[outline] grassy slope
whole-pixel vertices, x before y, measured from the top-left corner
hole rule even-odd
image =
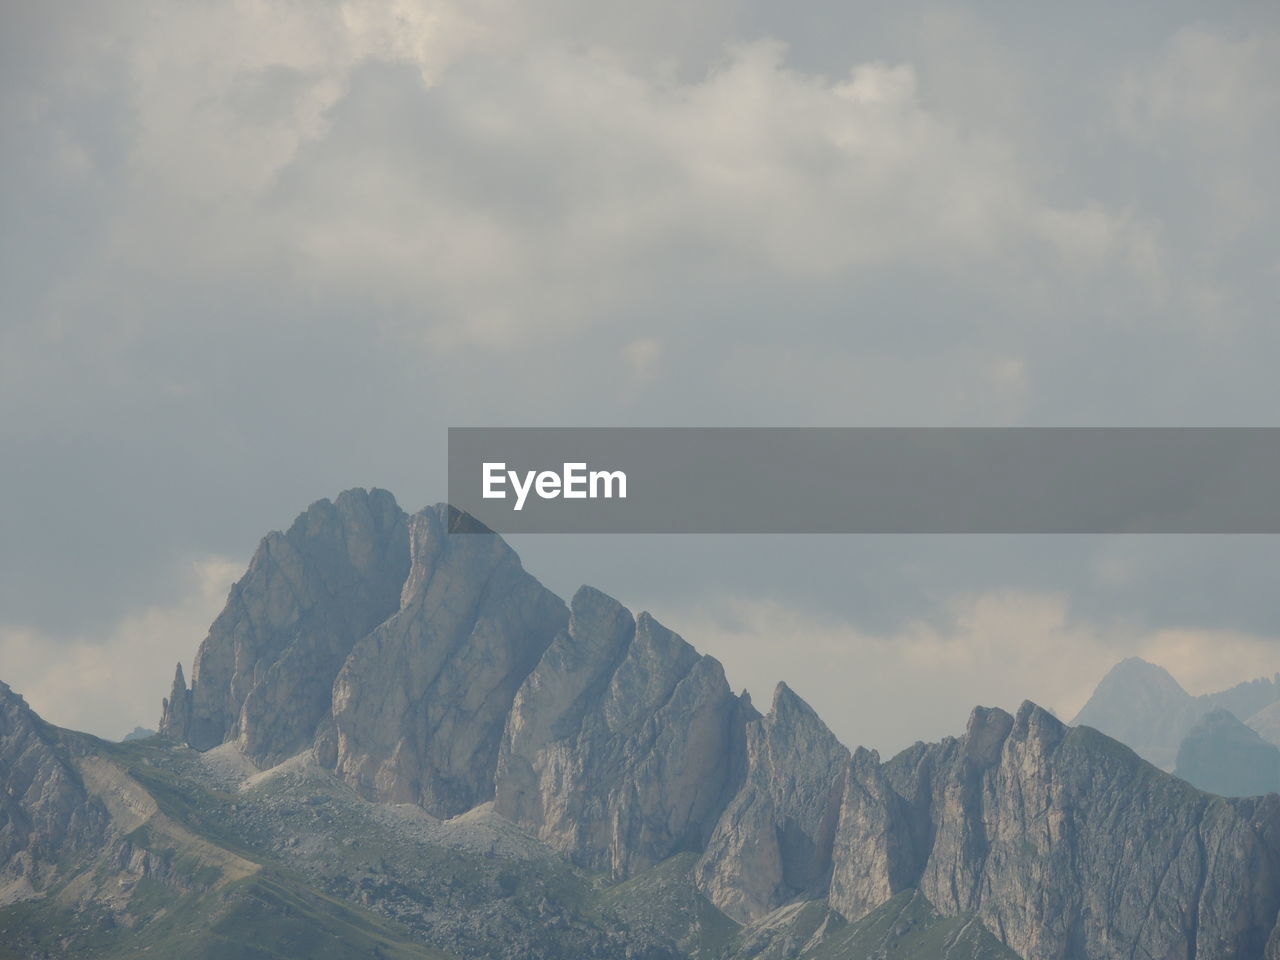
[[[1018,960],[1017,956],[973,918],[965,916],[945,917],[939,914],[922,894],[914,891],[904,891],[863,918],[829,935],[824,942],[804,955],[804,960],[968,960]]]
[[[740,926],[710,903],[695,887],[691,873],[699,855],[690,852],[675,855],[643,873],[605,891],[600,898],[600,908],[625,925],[668,932],[694,960],[710,960],[721,956]]]
[[[214,794],[146,763],[155,746],[138,743],[115,745],[73,733],[80,751],[94,753],[121,768],[157,803],[160,813],[189,832],[192,843],[183,844],[182,836],[144,824],[126,836],[134,848],[152,853],[179,885],[143,877],[127,895],[119,894],[116,883],[118,865],[84,856],[42,899],[0,907],[0,958],[71,957],[99,960],[151,957],[197,960],[322,960],[363,957],[391,960],[450,960],[448,955],[413,942],[398,926],[372,913],[322,893],[247,847],[219,822],[218,810],[233,797]],[[211,847],[258,864],[257,872],[228,881],[208,858]],[[113,911],[83,894],[88,889],[128,904]]]
[[[64,907],[52,898],[13,905],[0,911],[0,958],[73,957],[89,960],[123,960],[147,956],[191,960],[338,960],[361,957],[395,960],[447,960],[447,955],[410,942],[398,928],[382,919],[317,892],[291,879],[265,872],[212,891],[174,896],[173,890],[154,883],[140,882],[131,907],[142,917],[132,928],[119,925],[105,909]]]

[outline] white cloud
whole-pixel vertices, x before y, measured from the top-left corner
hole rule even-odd
[[[437,443],[447,421],[932,425],[1252,423],[1275,406],[1273,309],[1277,34],[1200,24],[1169,34],[1141,22],[1099,44],[1038,18],[989,18],[906,4],[887,25],[864,10],[824,11],[813,23],[731,1],[614,6],[571,0],[103,3],[27,5],[0,59],[6,217],[0,268],[9,304],[0,321],[0,429],[17,503],[5,600],[12,621],[55,616],[47,597],[69,568],[83,591],[66,602],[81,623],[105,616],[102,636],[43,635],[11,626],[0,637],[0,678],[23,681],[60,721],[104,730],[153,718],[175,659],[188,657],[212,614],[183,602],[110,626],[169,556],[229,551],[259,535],[268,500],[283,512],[363,479],[424,501],[440,497]],[[1257,673],[1270,655],[1251,634],[1104,636],[1065,622],[1054,592],[1017,600],[958,599],[953,630],[887,639],[761,607],[759,626],[717,627],[715,599],[696,620],[732,649],[737,637],[760,657],[759,684],[827,660],[844,672],[811,676],[826,713],[883,725],[895,706],[866,676],[884,676],[920,704],[921,730],[884,726],[886,738],[954,732],[973,700],[1046,699],[1066,711],[1113,657],[1149,644],[1188,685],[1212,681],[1211,638]],[[1193,621],[1271,622],[1264,590],[1248,591],[1210,559],[1196,582],[1235,594],[1217,611],[1201,596]],[[145,687],[130,688],[98,643],[156,671]],[[1152,589],[1124,600],[1170,622],[1183,616]],[[1043,638],[1017,644],[1018,623],[1036,637],[1058,637],[1072,656],[1061,678]],[[779,565],[779,595],[803,595],[813,571]],[[66,548],[87,523],[96,542],[130,546],[130,556]],[[1066,594],[1082,585],[1046,562],[1040,581]],[[988,584],[1019,578],[1021,561],[991,561]],[[944,597],[966,571],[937,570],[929,587]],[[783,630],[796,642],[776,663],[766,637]],[[97,670],[130,692],[91,693]],[[216,523],[178,523],[196,502]]]
[[[1152,235],[1129,211],[1063,206],[1039,194],[1016,141],[969,129],[923,102],[917,70],[909,61],[852,63],[845,77],[832,79],[789,65],[784,45],[767,39],[727,47],[705,76],[681,80],[638,67],[616,50],[515,35],[504,3],[467,8],[446,3],[289,5],[244,0],[230,5],[183,7],[129,24],[131,131],[125,189],[99,268],[229,283],[270,268],[302,287],[384,304],[403,335],[436,348],[465,341],[495,346],[575,332],[606,321],[643,291],[687,282],[692,264],[725,265],[782,282],[806,282],[899,263],[958,277],[982,270],[1012,288],[1062,271],[1153,270],[1160,256]],[[80,170],[85,160],[70,144],[65,161]]]
[[[45,636],[35,629],[0,625],[0,678],[25,697],[30,706],[45,719],[60,726],[90,732],[108,739],[118,739],[137,725],[154,729],[160,710],[159,698],[170,690],[175,662],[186,661],[188,675],[191,656],[224,602],[231,583],[241,574],[244,565],[222,558],[206,558],[193,563],[187,577],[190,592],[175,604],[154,606],[131,613],[100,635],[72,638]]]
[[[774,600],[729,596],[661,618],[702,651],[722,661],[731,682],[748,687],[759,709],[768,710],[768,696],[781,679],[812,704],[847,746],[864,745],[892,752],[913,742],[960,734],[969,711],[975,704],[1013,709],[1029,698],[1070,721],[1108,670],[1121,659],[1135,654],[1165,667],[1193,693],[1209,692],[1280,670],[1280,648],[1272,638],[1229,631],[1185,630],[1122,631],[1072,619],[1066,596],[1051,592],[995,591],[952,599],[945,623],[910,622],[893,634],[870,634],[837,619],[820,617]]]
[[[1277,81],[1277,66],[1280,62],[1280,32],[1274,29],[1232,30],[1203,24],[1182,28],[1173,34],[1150,63],[1127,70],[1115,94],[1115,116],[1120,129],[1132,141],[1160,156],[1161,176],[1185,176],[1178,204],[1185,210],[1169,212],[1183,218],[1190,212],[1196,217],[1202,255],[1223,256],[1232,241],[1252,226],[1271,223],[1275,209],[1274,162],[1280,146],[1280,85]]]
[[[642,381],[652,379],[662,358],[663,347],[660,340],[646,337],[636,339],[626,344],[622,350],[623,357],[635,378]]]

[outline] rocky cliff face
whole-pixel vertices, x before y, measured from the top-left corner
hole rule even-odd
[[[725,800],[743,715],[717,660],[701,656],[688,644],[645,613],[636,618],[614,600],[588,587],[575,594],[569,628],[558,635],[520,688],[508,722],[497,772],[497,811],[535,830],[538,836],[582,865],[625,876],[682,850],[701,849]]]
[[[850,754],[807,705],[784,684],[778,684],[769,715],[749,721],[745,733],[746,779],[719,819],[696,871],[699,885],[717,907],[739,922],[752,921],[789,902],[823,896],[830,881],[834,838]]]
[[[416,514],[410,525],[412,563],[398,611],[354,646],[333,683],[331,719],[317,741],[317,756],[368,796],[399,802],[415,802],[439,817],[457,815],[492,797],[500,741],[518,689],[569,617],[563,602],[524,571],[515,553],[498,536],[485,532],[462,533],[461,526],[475,522],[443,505]]]
[[[72,762],[72,750],[63,742],[59,732],[36,716],[21,697],[0,681],[0,905],[29,897],[46,887],[56,875],[59,861],[65,861],[73,851],[101,843],[109,821],[104,807],[90,796]]]
[[[182,690],[180,674],[161,718],[160,733],[202,750],[235,739],[246,754],[264,766],[294,754],[311,743],[318,723],[328,714],[334,679],[355,643],[397,610],[409,563],[407,519],[388,492],[350,490],[331,502],[323,499],[309,507],[284,534],[272,533],[263,539],[244,577],[234,585],[227,603],[197,652],[189,694]]]
[[[845,916],[859,916],[887,892],[916,887],[945,915],[972,913],[1021,955],[1032,960],[1057,957],[1262,957],[1273,932],[1280,903],[1279,797],[1235,802],[1206,795],[1148,765],[1126,748],[1088,728],[1071,729],[1029,702],[1015,716],[996,710],[976,710],[964,738],[915,747],[881,765],[865,755],[855,761],[837,836],[830,903]]]

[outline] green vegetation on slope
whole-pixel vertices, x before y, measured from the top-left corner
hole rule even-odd
[[[448,955],[411,942],[398,928],[381,918],[319,893],[286,876],[261,873],[212,891],[176,895],[173,889],[151,881],[140,882],[130,903],[130,926],[118,921],[112,912],[97,904],[74,908],[62,905],[53,897],[11,905],[0,910],[0,959],[9,960],[49,957],[74,957],[89,960],[131,960],[145,956],[191,960],[344,960],[348,958],[383,958],[387,960],[448,960]]]
[[[650,931],[663,931],[693,960],[709,960],[723,956],[726,948],[740,926],[709,902],[694,885],[692,872],[699,854],[687,852],[675,855],[641,874],[604,891],[599,898],[600,908],[605,915],[626,928]]]
[[[1018,960],[1017,955],[995,937],[975,918],[968,916],[943,917],[919,891],[904,891],[863,918],[829,934],[821,944],[803,955],[804,960],[948,960]]]

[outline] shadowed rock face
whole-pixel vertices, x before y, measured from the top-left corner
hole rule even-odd
[[[71,751],[61,740],[60,732],[32,713],[25,700],[0,681],[0,904],[32,895],[32,891],[43,889],[58,869],[56,863],[71,851],[98,846],[106,833],[108,818],[105,809],[87,794],[70,761]]]
[[[511,712],[498,766],[497,811],[534,829],[541,838],[582,865],[625,876],[681,850],[701,849],[723,804],[735,756],[733,744],[743,716],[716,660],[704,657],[645,613],[635,620],[622,605],[589,587],[575,594],[569,628],[558,635],[521,687]]]
[[[1256,796],[1280,790],[1280,751],[1226,710],[1218,709],[1208,714],[1194,726],[1183,741],[1178,754],[1176,775],[1202,790],[1228,797]]]
[[[189,695],[182,693],[180,674],[161,720],[160,733],[203,750],[231,739],[263,766],[292,755],[311,743],[318,723],[329,713],[332,683],[355,642],[396,611],[409,564],[407,519],[387,491],[350,490],[331,502],[323,499],[309,507],[284,534],[272,533],[263,539],[245,575],[233,587],[227,603],[197,653]]]
[[[1277,868],[1280,798],[1235,802],[1207,796],[1146,764],[1125,747],[1088,728],[1070,729],[1029,702],[1013,718],[1001,711],[976,710],[964,738],[915,747],[881,765],[865,755],[855,759],[837,837],[831,903],[848,917],[861,916],[889,893],[915,886],[945,914],[973,913],[1021,955],[1032,960],[1055,957],[1262,957],[1280,908],[1280,872]]]
[[[452,816],[492,798],[499,747],[516,692],[569,617],[563,602],[522,569],[518,558],[502,539],[488,532],[450,533],[458,524],[475,522],[444,505],[424,510],[412,519],[410,530],[412,564],[398,611],[354,646],[333,683],[332,722],[317,739],[317,755],[366,795],[390,801],[418,803],[436,816]]]
[[[849,754],[808,705],[783,684],[778,684],[770,713],[745,725],[746,780],[720,818],[697,870],[698,885],[721,910],[739,922],[753,921],[783,904],[824,895],[831,876],[833,842]]]

